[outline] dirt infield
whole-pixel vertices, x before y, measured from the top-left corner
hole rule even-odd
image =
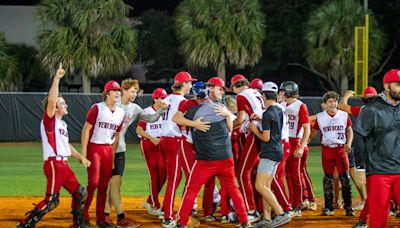
[[[322,227],[326,228],[333,227],[350,227],[357,222],[357,217],[351,218],[344,216],[344,210],[335,210],[335,216],[327,217],[319,216],[320,210],[317,211],[304,211],[302,217],[295,218],[289,225],[283,227]],[[18,220],[24,216],[24,213],[32,209],[32,203],[37,203],[43,198],[39,197],[0,197],[1,206],[0,221],[0,227],[14,227]],[[154,227],[161,227],[161,222],[155,217],[151,215],[148,215],[141,205],[145,199],[145,197],[123,197],[123,206],[127,215],[132,218],[143,223],[141,227],[145,228]],[[60,200],[60,205],[54,210],[48,214],[37,224],[37,228],[44,227],[48,228],[69,227],[71,223],[70,204],[70,197],[62,197]],[[234,225],[222,225],[219,221],[208,223],[206,222],[200,217],[201,213],[197,218],[201,223],[201,227],[234,227]],[[400,220],[391,217],[389,227],[397,227],[397,225]],[[91,222],[94,223],[94,211],[95,205],[92,205],[90,214],[92,219]],[[321,208],[321,202],[319,199],[318,203],[319,209]],[[111,217],[115,220],[116,216],[114,212]],[[201,205],[201,201],[199,199],[199,205]],[[176,208],[180,205],[176,204]],[[177,204],[180,199],[177,199]],[[360,214],[357,211],[357,216]]]

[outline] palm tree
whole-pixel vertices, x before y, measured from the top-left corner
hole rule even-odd
[[[253,66],[258,62],[262,55],[262,44],[265,37],[265,17],[263,13],[261,4],[256,0],[185,0],[176,8],[176,30],[177,38],[180,43],[180,51],[184,57],[189,67],[211,67],[217,71],[219,76],[225,79],[225,71],[227,64],[233,65],[240,69],[246,66]]]
[[[136,52],[137,44],[137,38],[136,33],[130,26],[126,16],[130,8],[121,0],[43,0],[39,6],[38,11],[38,16],[41,28],[37,37],[39,45],[39,53],[43,60],[45,66],[51,67],[57,66],[59,62],[64,63],[65,68],[71,71],[82,75],[83,88],[83,92],[90,93],[90,77],[120,74],[124,72],[132,63]]]
[[[13,56],[8,54],[8,45],[4,36],[1,32],[0,34],[0,91],[14,91],[15,89],[15,79],[20,77],[19,76],[20,74],[18,70],[18,64],[16,58]]]
[[[364,25],[364,15],[368,12],[370,21],[369,34],[369,71],[372,71],[379,67],[384,49],[386,45],[386,36],[383,31],[379,28],[376,19],[371,11],[365,12],[359,1],[351,0],[332,0],[325,3],[319,8],[310,14],[311,15],[305,27],[306,59],[311,68],[319,73],[320,76],[324,77],[333,88],[330,88],[339,91],[343,94],[348,89],[348,81],[353,78],[354,54],[354,27]]]

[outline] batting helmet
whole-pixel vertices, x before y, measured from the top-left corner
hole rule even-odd
[[[288,97],[293,97],[299,94],[299,90],[298,86],[295,82],[291,81],[284,81],[280,86],[279,90],[282,91],[284,91],[285,96]]]
[[[204,82],[200,81],[195,83],[194,82],[192,89],[192,94],[199,98],[206,99],[208,99],[209,91],[209,89]]]

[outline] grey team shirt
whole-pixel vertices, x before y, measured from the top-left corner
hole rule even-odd
[[[122,128],[120,132],[120,137],[118,147],[116,152],[125,152],[126,150],[125,134],[128,128],[133,122],[137,120],[141,120],[152,123],[157,121],[160,117],[165,111],[164,109],[158,109],[156,113],[150,115],[145,112],[140,106],[134,103],[130,102],[126,105],[125,105],[118,101],[117,106],[123,109],[124,111],[124,115],[123,124]]]
[[[381,174],[400,174],[400,105],[394,106],[389,104],[385,95],[381,93],[375,100],[364,106],[359,116],[354,129],[355,131],[364,137],[364,142],[366,145],[363,158],[365,159],[366,169],[366,175]]]

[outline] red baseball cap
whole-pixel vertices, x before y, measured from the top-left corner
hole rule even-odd
[[[174,82],[175,84],[180,83],[191,81],[197,81],[197,79],[191,77],[191,76],[188,72],[182,71],[180,72],[175,75]]]
[[[250,88],[257,89],[261,90],[263,85],[263,81],[259,78],[257,78],[253,79],[250,83]]]
[[[365,97],[372,96],[377,96],[378,94],[375,88],[371,86],[367,87],[366,87],[363,92],[363,96],[367,96]]]
[[[112,80],[110,81],[109,81],[105,84],[104,89],[104,91],[117,90],[121,90],[121,88],[118,82],[117,82],[113,80]]]
[[[247,80],[243,75],[239,74],[235,75],[231,78],[231,86],[237,82]]]
[[[164,99],[168,95],[165,89],[161,88],[158,88],[154,90],[152,94],[152,98],[155,99],[160,98]]]
[[[385,74],[383,79],[383,83],[398,82],[400,82],[400,70],[398,69],[392,69],[390,70]]]
[[[223,79],[219,77],[215,76],[217,77],[214,77],[210,78],[207,82],[208,85],[213,86],[219,86],[223,88],[225,89],[223,90],[228,90],[228,89],[225,85],[225,83]]]

